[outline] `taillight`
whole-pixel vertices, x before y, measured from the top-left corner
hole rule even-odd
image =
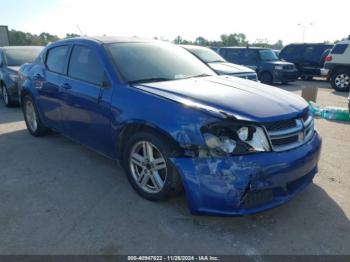
[[[329,55],[327,57],[326,55],[325,61],[328,62],[332,61],[332,59],[333,57]]]

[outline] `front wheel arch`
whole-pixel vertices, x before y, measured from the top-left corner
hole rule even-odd
[[[178,143],[173,137],[163,130],[155,126],[151,125],[147,123],[143,123],[139,122],[141,123],[130,123],[123,127],[121,131],[119,132],[116,143],[116,156],[118,160],[122,160],[124,148],[127,143],[128,140],[134,135],[139,132],[147,131],[160,136],[167,140],[170,143],[179,151],[173,153],[176,154],[180,154],[181,150],[181,148]]]

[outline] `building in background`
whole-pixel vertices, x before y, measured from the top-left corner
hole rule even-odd
[[[9,26],[0,26],[0,46],[9,46],[8,28],[8,27]]]

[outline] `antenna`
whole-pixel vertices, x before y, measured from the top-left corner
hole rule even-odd
[[[82,37],[83,36],[87,36],[81,29],[78,24],[76,26]]]

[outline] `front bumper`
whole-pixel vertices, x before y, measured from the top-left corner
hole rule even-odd
[[[199,214],[211,214],[227,216],[244,215],[260,212],[280,205],[288,201],[297,193],[311,183],[313,178],[317,172],[317,165],[319,158],[321,147],[321,139],[316,131],[314,135],[309,142],[298,148],[289,151],[262,153],[223,158],[173,158],[172,161],[181,175],[183,180],[189,207],[192,213]]]
[[[297,80],[298,76],[298,71],[296,70],[274,70],[273,73],[273,81],[276,82],[283,82],[281,83],[288,82],[293,82]]]

